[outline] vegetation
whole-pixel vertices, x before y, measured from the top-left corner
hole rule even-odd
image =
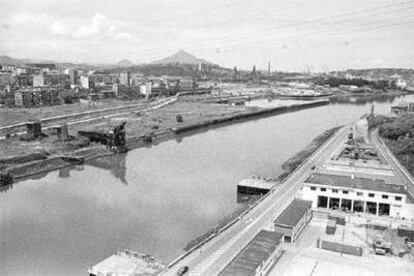
[[[378,115],[374,117],[370,117],[368,121],[368,128],[371,129],[369,130],[374,129],[386,123],[389,123],[393,121],[395,119],[393,118],[387,117],[382,115]]]
[[[414,115],[410,115],[405,115],[401,117],[390,120],[380,125],[379,130],[379,134],[384,140],[387,145],[403,166],[414,176]]]
[[[379,129],[379,133],[382,137],[393,140],[397,140],[403,138],[409,138],[413,139],[414,137],[414,116],[412,115],[407,115],[388,121],[381,125]]]
[[[352,79],[342,78],[329,77],[329,78],[316,80],[318,81],[316,82],[321,85],[328,85],[331,87],[338,87],[341,85],[353,85],[359,87],[366,86],[370,86],[376,89],[378,89],[395,88],[395,84],[396,83],[385,80],[369,81],[365,79],[361,78],[356,78]]]

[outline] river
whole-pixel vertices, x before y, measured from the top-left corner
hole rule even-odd
[[[401,97],[357,98],[336,98],[328,105],[248,121],[184,135],[174,140],[168,140],[150,148],[135,149],[127,154],[98,159],[85,165],[53,172],[20,182],[0,193],[0,275],[86,275],[88,267],[94,265],[118,250],[127,249],[151,254],[167,263],[180,254],[187,242],[203,233],[240,206],[237,202],[236,185],[239,181],[252,175],[275,177],[282,173],[281,164],[306,146],[315,137],[326,129],[352,122],[370,111],[371,105],[375,103],[375,113],[386,113],[390,111],[390,106],[412,95]],[[267,103],[262,100],[256,103],[262,107]]]

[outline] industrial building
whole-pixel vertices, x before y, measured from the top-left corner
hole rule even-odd
[[[87,89],[94,88],[94,82],[93,78],[89,77],[91,76],[81,75],[80,78],[80,83],[82,87],[83,88]]]
[[[414,219],[414,205],[407,202],[406,188],[402,185],[394,184],[388,184],[382,179],[375,179],[341,175],[313,173],[305,182],[302,191],[302,198],[308,200],[312,201],[312,207],[316,209],[337,210],[342,210],[347,212],[364,213],[381,216],[388,216],[397,218]]]
[[[261,230],[240,252],[218,275],[223,276],[238,275],[242,276],[265,275],[267,274],[277,261],[281,255],[281,251],[279,244],[283,241],[283,233]]]
[[[124,72],[120,74],[119,79],[119,83],[122,85],[129,86],[131,83],[131,74],[128,70],[128,72]]]
[[[399,104],[400,105],[393,106],[391,107],[391,111],[396,114],[413,113],[414,113],[414,102],[406,101]]]
[[[292,243],[295,242],[301,232],[312,218],[312,211],[311,209],[312,205],[312,201],[297,199],[296,197],[289,205],[279,216],[273,223],[274,227],[274,231],[276,231],[284,234],[284,241]]]

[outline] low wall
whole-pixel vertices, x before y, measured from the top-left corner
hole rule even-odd
[[[317,239],[317,247],[323,249],[341,253],[358,256],[362,256],[363,251],[362,247],[353,246],[339,243],[322,240]]]

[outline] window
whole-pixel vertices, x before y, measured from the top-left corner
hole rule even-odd
[[[369,193],[368,196],[372,198],[375,196],[374,193]]]
[[[363,196],[363,193],[361,192],[357,192],[357,196]]]
[[[326,191],[326,188],[320,188],[321,191],[324,192]]]
[[[334,193],[338,193],[338,190],[336,189],[332,189],[333,194]]]
[[[341,191],[344,193],[342,194],[348,194],[348,191],[346,190]]]
[[[382,195],[383,200],[384,199],[388,199],[388,195]]]
[[[395,199],[397,201],[401,201],[402,199],[402,197],[400,196],[396,196]]]
[[[309,188],[314,191],[315,189],[316,191],[316,187],[312,186]]]

